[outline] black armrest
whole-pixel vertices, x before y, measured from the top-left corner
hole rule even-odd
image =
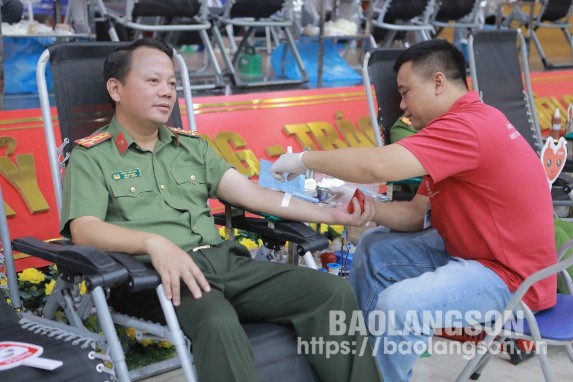
[[[152,289],[156,287],[160,284],[160,278],[156,271],[149,265],[140,261],[133,256],[125,253],[109,252],[109,255],[128,270],[129,274],[129,279],[127,289],[131,292],[135,292],[143,290]]]
[[[120,284],[128,281],[128,272],[122,265],[117,262],[105,252],[92,247],[73,245],[66,245],[44,242],[33,237],[24,237],[12,240],[12,245],[14,250],[55,263],[61,271],[66,270],[70,272],[85,275],[88,286],[91,289],[97,286],[108,287],[114,284]]]
[[[288,241],[297,244],[296,251],[299,255],[304,255],[307,251],[311,252],[328,248],[329,244],[328,239],[305,224],[300,222],[284,220],[274,221],[270,221],[263,218],[247,217],[243,213],[232,217],[231,224],[233,228],[235,228],[258,234],[262,237],[263,241],[267,238],[277,240]],[[215,223],[223,226],[226,224],[225,213],[214,214]]]

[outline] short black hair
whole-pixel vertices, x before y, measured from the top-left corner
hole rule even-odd
[[[466,77],[466,61],[461,51],[445,40],[439,39],[434,39],[418,43],[405,50],[396,60],[392,69],[397,73],[402,66],[408,62],[412,62],[412,67],[424,78],[429,79],[437,72],[443,72],[448,79],[455,83],[463,84],[467,91],[468,87]]]
[[[145,47],[158,50],[166,54],[171,59],[173,59],[173,48],[163,41],[149,38],[143,38],[135,41],[131,43],[117,48],[105,59],[103,71],[104,81],[106,84],[109,79],[114,78],[124,85],[131,67],[133,54],[135,50],[141,47]],[[115,101],[108,95],[113,108],[115,109]]]
[[[140,47],[145,47],[158,50],[166,54],[171,60],[173,57],[173,48],[166,43],[160,40],[148,38],[144,38],[135,41],[127,45],[116,48],[105,61],[103,70],[104,80],[105,84],[111,78],[115,78],[124,84],[128,74],[131,68],[133,52]]]

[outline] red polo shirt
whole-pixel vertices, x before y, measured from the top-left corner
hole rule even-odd
[[[431,217],[433,225],[444,239],[447,251],[454,257],[476,260],[496,272],[513,293],[525,278],[537,271],[556,262],[552,201],[546,176],[539,158],[526,141],[499,110],[481,102],[476,92],[472,91],[461,97],[455,102],[447,113],[432,121],[418,133],[404,139],[398,143],[414,154],[428,172],[418,192],[429,197],[432,209]],[[556,276],[535,284],[523,298],[532,310],[546,309],[554,305],[556,300]]]

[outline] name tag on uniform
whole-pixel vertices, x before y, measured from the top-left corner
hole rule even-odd
[[[139,177],[141,177],[141,172],[139,168],[134,168],[136,169],[121,170],[123,171],[116,172],[112,174],[112,179],[117,181],[118,180],[124,180]]]

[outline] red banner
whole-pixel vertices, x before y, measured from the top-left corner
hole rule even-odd
[[[242,173],[252,178],[258,177],[260,158],[272,160],[284,152],[289,145],[296,152],[308,147],[312,150],[327,150],[347,147],[374,146],[374,138],[370,125],[364,89],[358,86],[354,87],[274,92],[227,96],[198,97],[193,100],[198,129],[202,136],[210,142],[215,150]],[[58,237],[58,219],[48,163],[40,110],[0,111],[0,185],[3,191],[12,238],[30,235],[45,239]],[[550,118],[557,106],[565,116],[568,103],[573,103],[573,95],[570,90],[573,84],[573,70],[532,74],[532,80],[539,120],[543,129],[548,129]],[[35,264],[28,259],[17,263],[18,269]],[[54,124],[57,130],[57,118],[54,111]],[[182,113],[185,121],[186,109]]]

